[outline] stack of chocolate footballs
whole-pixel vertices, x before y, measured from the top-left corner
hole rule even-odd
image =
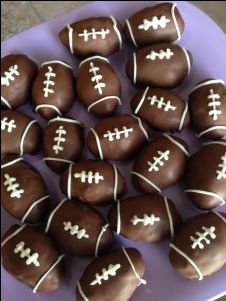
[[[75,80],[72,68],[65,61],[57,60],[42,63],[40,69],[32,59],[23,54],[11,54],[1,59],[1,130],[2,138],[1,151],[4,155],[1,166],[1,196],[3,208],[23,225],[12,225],[2,238],[2,259],[4,268],[15,277],[32,288],[34,292],[45,292],[57,289],[64,278],[63,257],[68,254],[78,256],[93,256],[98,257],[88,265],[76,287],[77,300],[108,301],[128,301],[136,288],[146,280],[142,279],[145,269],[144,262],[139,251],[133,248],[123,248],[110,252],[106,250],[114,243],[113,231],[131,240],[150,243],[171,237],[169,259],[175,270],[185,278],[198,280],[219,270],[226,262],[226,214],[211,210],[226,203],[226,142],[223,138],[226,133],[226,89],[221,79],[205,79],[194,87],[187,102],[170,89],[180,85],[189,75],[192,64],[192,54],[177,42],[184,31],[184,22],[175,4],[162,3],[137,12],[126,20],[124,30],[114,17],[95,17],[68,24],[59,34],[61,42],[74,55],[82,60]],[[126,64],[126,73],[133,83],[141,88],[130,101],[133,114],[114,114],[122,103],[120,80],[107,57],[122,49],[123,32],[127,40],[137,48]],[[23,159],[23,154],[35,154],[41,146],[46,167],[60,175],[60,187],[66,198],[52,206],[48,192],[48,185],[37,170]],[[173,202],[161,193],[164,189],[177,183],[185,177],[186,193],[195,206],[209,212],[198,215],[184,223]],[[89,131],[85,142],[89,150],[97,159],[80,159],[84,145],[84,124],[67,115],[77,96],[88,112],[102,119]],[[131,173],[133,185],[143,194],[120,199],[126,188],[125,179],[114,163],[106,160],[128,160],[136,155]],[[192,122],[198,137],[209,139],[198,152],[190,157],[187,143],[171,133],[179,132]],[[16,110],[31,99],[36,112],[49,121],[42,133],[37,121]],[[92,206],[101,206],[113,203],[107,222]],[[157,138],[149,141],[150,128],[163,133]]]

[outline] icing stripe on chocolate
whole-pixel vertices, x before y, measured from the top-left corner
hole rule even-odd
[[[175,244],[170,243],[170,247],[173,249],[183,257],[193,266],[197,273],[199,277],[199,280],[202,280],[203,278],[203,276],[200,270],[193,260],[178,248],[174,245]]]
[[[219,195],[215,193],[208,191],[201,190],[197,189],[186,189],[185,192],[189,193],[193,193],[202,194],[214,197],[220,200],[221,202],[220,206],[224,205],[225,204],[225,200]]]
[[[143,94],[141,99],[140,100],[140,101],[137,106],[134,112],[136,115],[140,109],[142,105],[145,100],[147,94],[149,90],[149,86],[148,88],[147,86]]]
[[[9,166],[14,164],[20,161],[24,161],[25,160],[21,157],[17,158],[6,163],[1,165],[1,169],[2,169]]]
[[[223,124],[222,126],[220,125],[218,126],[214,126],[207,129],[203,131],[198,134],[197,133],[197,137],[200,137],[204,135],[209,132],[213,131],[214,130],[223,130],[221,129],[226,130],[226,125],[224,126]]]
[[[136,42],[135,38],[133,34],[132,29],[131,27],[128,19],[126,19],[126,24],[128,28],[131,39],[135,47],[139,47],[138,46]]]
[[[134,115],[130,115],[137,120],[140,128],[144,135],[147,140],[148,141],[149,141],[149,137],[147,132],[143,126],[142,122],[140,118]]]
[[[117,96],[108,96],[101,98],[94,102],[90,105],[89,106],[87,109],[88,113],[90,111],[92,107],[106,100],[111,99],[116,99],[120,106],[122,104],[121,101],[121,99]]]
[[[171,8],[171,12],[172,18],[174,23],[178,38],[177,39],[175,42],[179,41],[181,37],[181,35],[177,20],[175,14],[175,8],[178,6],[175,4],[173,4]]]
[[[93,134],[95,138],[99,154],[101,160],[105,159],[103,157],[103,155],[101,145],[99,137],[95,130],[92,128],[90,129]]]
[[[141,283],[145,285],[146,284],[146,280],[145,280],[141,278],[140,277],[135,268],[134,264],[133,264],[131,259],[126,251],[124,247],[122,247],[123,252],[125,255],[130,264],[131,267],[135,275],[139,280],[140,282],[138,285],[138,287]]]
[[[183,112],[181,118],[178,130],[181,131],[181,130],[183,126],[186,115],[188,111],[188,104],[189,103],[185,102],[185,107]]]
[[[135,175],[142,179],[146,182],[151,186],[157,190],[159,192],[161,192],[161,189],[158,187],[152,182],[144,176],[139,173],[132,171],[131,170],[131,174],[134,175]]]
[[[47,61],[41,64],[41,67],[45,65],[54,64],[59,64],[71,69],[73,69],[70,65],[62,61],[56,60],[52,60],[54,61]]]
[[[55,267],[63,258],[65,255],[63,254],[61,255],[60,255],[54,263],[43,275],[37,283],[33,289],[33,293],[36,293],[37,289],[40,285],[41,283],[47,276]]]
[[[50,197],[51,196],[47,195],[37,200],[31,204],[23,216],[21,220],[21,222],[25,222],[26,219],[35,206],[37,205],[46,199]]]
[[[68,35],[69,47],[71,54],[74,54],[73,43],[73,29],[70,25],[70,24],[67,25],[68,31]]]
[[[109,60],[106,58],[102,56],[96,55],[94,56],[92,56],[85,59],[80,63],[79,68],[79,70],[81,66],[85,63],[91,60],[93,60],[97,59],[102,60],[110,64]]]
[[[44,156],[43,161],[57,161],[71,164],[74,163],[73,161],[65,159],[59,158],[49,157],[45,157]]]
[[[117,200],[117,226],[116,233],[119,235],[121,231],[121,220],[120,205],[120,200]]]
[[[122,39],[121,34],[117,27],[117,23],[114,17],[113,16],[109,16],[110,20],[111,19],[113,23],[113,28],[116,33],[118,37],[119,45],[119,49],[123,48],[122,47]]]
[[[38,122],[35,120],[33,120],[29,122],[24,131],[21,138],[20,143],[20,155],[23,155],[24,149],[23,151],[24,141],[26,136],[29,130],[32,125],[33,124]]]
[[[1,248],[12,238],[21,232],[26,226],[27,225],[23,225],[20,227],[10,235],[4,239],[1,243]]]
[[[174,229],[172,217],[169,207],[168,201],[167,197],[164,196],[164,200],[167,213],[170,227],[171,236],[173,239],[174,235]]]
[[[67,189],[67,196],[70,200],[71,198],[71,176],[73,163],[72,162],[69,166],[68,174]]]
[[[226,218],[223,217],[219,212],[215,211],[210,211],[219,217],[225,224],[226,222]]]
[[[178,46],[180,47],[184,54],[187,62],[187,76],[189,76],[191,69],[191,63],[189,55],[187,51],[183,46],[179,45]]]
[[[117,197],[118,185],[118,172],[116,167],[114,163],[113,165],[114,175],[114,189],[113,193],[114,197],[114,200],[117,201]]]
[[[41,104],[35,107],[35,111],[38,112],[39,109],[42,108],[50,108],[54,110],[61,116],[62,116],[62,114],[60,110],[59,111],[59,107],[58,109],[55,105],[45,104]]]
[[[202,144],[206,146],[207,145],[216,144],[226,146],[226,141],[210,141],[212,142],[207,142]]]
[[[189,156],[189,153],[188,152],[182,144],[181,144],[172,137],[167,134],[163,134],[163,136],[165,136],[167,138],[173,143],[177,146],[184,152],[186,156]]]
[[[50,225],[53,217],[55,214],[60,208],[64,203],[64,202],[68,200],[66,198],[62,200],[54,209],[49,216],[46,224],[45,232],[46,234],[49,230]]]
[[[13,109],[12,108],[9,102],[2,96],[1,95],[1,100],[9,109]]]
[[[78,290],[80,294],[83,299],[83,301],[89,301],[89,300],[84,293],[82,289],[79,280],[77,283]]]
[[[70,123],[74,123],[80,125],[82,128],[83,126],[83,124],[77,120],[72,119],[63,117],[61,117],[58,116],[48,121],[48,124],[54,122],[61,121]]]
[[[190,92],[190,94],[194,92],[196,90],[204,86],[214,84],[219,84],[217,83],[222,84],[224,85],[224,81],[219,79],[215,80],[209,80],[205,82],[199,84],[194,87]]]
[[[100,242],[104,233],[107,229],[109,226],[109,224],[105,224],[107,225],[103,226],[99,234],[96,242],[95,251],[95,257],[99,256],[98,255],[99,248]]]
[[[134,51],[133,56],[133,68],[134,66],[133,75],[133,83],[136,84],[137,74],[137,65],[136,58],[136,54]]]

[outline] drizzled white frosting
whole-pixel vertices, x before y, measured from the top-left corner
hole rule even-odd
[[[159,155],[158,157],[154,156],[152,162],[148,161],[147,163],[149,167],[148,170],[150,172],[155,171],[159,171],[159,166],[164,166],[165,162],[169,160],[170,151],[168,150],[164,150],[166,151],[158,151],[158,155]]]
[[[156,95],[152,95],[154,96],[149,96],[148,95],[147,100],[150,100],[150,104],[151,106],[156,105],[157,108],[160,109],[164,109],[162,110],[167,111],[171,110],[175,111],[177,107],[176,106],[172,106],[170,101],[169,100],[165,100],[164,97],[160,97],[159,100]]]
[[[165,15],[162,15],[162,16],[158,18],[157,16],[154,16],[150,19],[152,20],[144,19],[143,18],[143,23],[139,25],[138,24],[138,29],[142,30],[147,31],[150,29],[156,30],[157,29],[160,27],[160,28],[165,29],[167,25],[170,21],[171,20],[167,19]]]
[[[123,125],[122,130],[120,130],[117,128],[115,128],[113,132],[112,132],[108,130],[106,134],[105,134],[102,136],[110,141],[119,140],[123,137],[123,138],[127,138],[129,137],[129,133],[133,132],[133,128],[127,128],[125,125],[124,127]]]
[[[77,225],[72,225],[71,221],[64,221],[63,224],[64,227],[63,227],[66,232],[69,231],[70,235],[74,236],[75,234],[78,240],[79,238],[79,240],[83,238],[89,238],[89,236],[86,232],[86,229],[82,228],[78,228],[80,227]]]
[[[149,59],[153,61],[157,59],[162,60],[164,59],[169,60],[174,54],[170,48],[165,49],[167,50],[160,49],[162,50],[159,50],[159,52],[153,51],[150,52],[150,54],[146,55],[146,59]]]
[[[39,267],[40,265],[39,261],[38,260],[39,254],[36,252],[35,251],[32,255],[31,253],[31,249],[25,247],[25,243],[24,241],[20,241],[16,246],[14,249],[14,253],[17,254],[22,258],[26,258],[25,262],[27,266],[28,265],[32,264],[36,267]]]
[[[79,179],[80,179],[81,183],[96,184],[97,184],[101,183],[99,182],[104,180],[104,177],[98,172],[88,171],[82,171],[78,173],[74,173],[74,178]]]
[[[5,131],[3,130],[5,130],[9,133],[11,133],[16,127],[15,120],[13,119],[9,119],[7,116],[5,117],[1,120],[1,130]]]
[[[59,154],[60,151],[61,153],[64,149],[65,148],[61,145],[66,141],[66,138],[64,137],[67,133],[68,132],[64,129],[63,125],[61,125],[56,129],[55,133],[56,135],[53,140],[55,141],[53,142],[57,142],[52,146],[53,151],[54,149],[55,154]]]
[[[14,177],[13,177],[6,173],[5,175],[4,173],[5,182],[4,180],[3,185],[7,187],[6,190],[10,193],[10,197],[13,198],[21,198],[22,194],[24,193],[24,189],[21,188],[19,183],[15,182],[18,180]]]
[[[56,73],[53,72],[53,68],[51,66],[47,66],[48,70],[49,71],[45,73],[45,78],[46,78],[43,83],[43,87],[44,97],[46,97],[46,98],[51,94],[55,93],[55,92],[52,87],[53,85],[54,87],[55,83],[52,79],[54,77],[56,77]]]
[[[202,233],[197,231],[195,234],[198,237],[196,238],[190,235],[190,240],[193,242],[191,246],[192,249],[196,249],[196,247],[203,249],[205,245],[204,246],[204,241],[206,244],[210,244],[211,242],[210,238],[211,239],[215,239],[216,237],[215,230],[216,230],[214,226],[212,226],[208,228],[203,226],[202,228],[203,232]]]
[[[222,155],[220,159],[221,161],[218,165],[218,166],[219,170],[218,168],[216,172],[217,176],[217,180],[226,179],[226,151],[223,156]]]
[[[1,85],[4,86],[10,86],[11,81],[14,81],[20,74],[18,70],[18,65],[12,65],[14,66],[10,66],[7,71],[4,72],[4,76],[1,76]]]
[[[98,273],[95,274],[95,279],[89,284],[92,286],[97,285],[95,284],[101,285],[103,280],[106,281],[112,276],[112,277],[116,276],[117,272],[121,267],[122,266],[118,263],[116,264],[109,264],[107,268],[103,268],[102,270],[102,274],[101,275]]]
[[[91,60],[90,65],[89,73],[92,73],[91,81],[94,82],[94,89],[97,90],[100,95],[104,94],[103,93],[103,88],[107,87],[106,86],[106,85],[102,80],[103,76],[100,74],[98,74],[98,71],[100,71],[100,68],[94,65],[94,64]]]
[[[78,33],[78,36],[83,38],[84,43],[85,42],[88,42],[90,38],[91,39],[96,40],[98,38],[105,39],[106,37],[110,32],[110,30],[106,28],[102,28],[98,31],[99,30],[95,30],[95,28],[93,28],[89,31],[90,30],[85,29],[80,33]]]
[[[157,215],[156,217],[154,214],[147,215],[149,214],[144,214],[143,217],[137,217],[137,215],[134,215],[132,220],[131,218],[131,222],[134,226],[138,224],[138,223],[142,223],[145,226],[151,225],[151,226],[155,224],[156,222],[160,221],[160,219]]]

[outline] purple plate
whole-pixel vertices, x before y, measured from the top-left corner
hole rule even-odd
[[[204,278],[202,282],[186,280],[175,273],[168,260],[169,239],[160,243],[146,244],[132,242],[121,237],[117,237],[115,247],[122,245],[138,248],[143,254],[146,265],[146,271],[144,277],[147,281],[147,285],[138,287],[131,301],[188,301],[193,300],[198,301],[211,300],[226,293],[226,266],[212,276]],[[12,38],[2,43],[2,56],[15,52],[25,53],[39,62],[56,59],[64,60],[70,64],[77,70],[79,62],[64,47],[58,39],[58,33],[66,24],[85,17],[107,15],[113,15],[124,24],[125,19],[136,11],[148,5],[153,5],[157,2],[138,1],[134,2],[105,2],[99,1],[74,10],[19,34]],[[190,77],[177,90],[186,100],[189,91],[197,82],[207,78],[222,78],[226,83],[226,37],[222,30],[205,14],[190,4],[182,1],[177,3],[180,11],[186,23],[186,27],[180,43],[192,52],[194,62]],[[66,279],[58,291],[45,294],[33,294],[32,290],[13,278],[2,267],[2,301],[36,301],[40,300],[69,301],[75,301],[74,292],[76,282],[91,259],[74,257],[67,259],[67,268]],[[127,58],[132,50],[124,44],[124,50],[110,58],[113,65],[120,77],[122,83],[123,93],[122,97],[123,105],[117,113],[130,112],[129,102],[136,89],[126,77],[124,69]],[[59,178],[46,167],[42,160],[42,154],[35,156],[26,155],[25,159],[37,168],[43,176],[46,182],[53,201],[58,202],[63,198],[59,188]],[[199,210],[193,207],[183,191],[183,182],[162,192],[173,200],[184,219],[199,214]],[[98,120],[86,112],[82,105],[77,101],[68,115],[77,118],[85,124],[88,130]],[[197,139],[194,132],[190,129],[186,129],[179,135],[186,140],[192,153],[200,148],[202,141]],[[117,165],[128,181],[128,196],[137,193],[132,186],[129,174],[133,162],[124,162]],[[40,123],[44,128],[47,123],[34,112],[29,104],[18,109],[36,118]],[[2,232],[6,231],[10,224],[17,222],[2,210]],[[84,156],[92,157],[85,149]],[[106,215],[107,209],[101,209],[102,213]],[[226,212],[225,206],[219,209]]]

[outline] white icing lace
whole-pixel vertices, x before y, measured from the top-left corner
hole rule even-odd
[[[150,54],[146,55],[146,59],[154,60],[158,59],[161,60],[165,59],[169,60],[174,54],[171,50],[172,49],[167,48],[166,50],[160,50],[159,52],[151,51]]]
[[[206,227],[202,227],[203,233],[197,232],[194,233],[199,237],[195,238],[192,236],[190,236],[190,239],[193,243],[191,247],[193,248],[191,249],[196,249],[196,247],[203,249],[204,247],[204,245],[202,241],[205,241],[206,244],[210,244],[211,240],[207,238],[208,235],[211,239],[215,239],[216,238],[216,234],[214,233],[215,229],[214,225],[209,228]]]
[[[60,125],[56,131],[56,135],[58,136],[54,137],[54,141],[57,143],[52,146],[54,147],[52,147],[56,155],[57,154],[59,153],[59,152],[64,150],[64,147],[60,144],[63,143],[64,143],[66,139],[63,137],[62,136],[67,134],[65,133],[67,133],[63,126],[64,125]]]
[[[169,158],[170,151],[168,150],[164,151],[158,151],[159,157],[153,157],[153,162],[148,161],[148,166],[150,166],[148,170],[150,172],[154,171],[158,171],[159,169],[158,165],[161,166],[162,166],[166,163],[163,161],[167,161]]]
[[[220,95],[216,93],[215,94],[213,89],[211,89],[209,90],[208,101],[209,99],[208,106],[212,108],[211,109],[209,112],[209,114],[212,118],[212,119],[216,121],[218,119],[218,115],[221,115],[222,111],[216,108],[219,107],[221,105],[220,96]]]
[[[125,137],[123,138],[127,138],[129,137],[129,133],[132,132],[133,132],[133,128],[128,128],[125,126],[123,126],[121,131],[117,128],[114,129],[114,132],[107,131],[107,133],[103,135],[103,137],[108,139],[110,141],[114,141],[114,139],[119,140],[120,140],[122,134]]]
[[[80,177],[80,181],[83,183],[88,182],[89,184],[93,184],[93,183],[97,184],[102,180],[104,180],[104,178],[99,172],[95,172],[95,173],[91,171],[85,172],[87,171],[82,171],[79,173],[74,173],[74,178],[75,178],[79,179]]]
[[[52,77],[56,77],[56,73],[52,72],[53,70],[51,66],[46,66],[48,67],[48,71],[49,72],[45,73],[46,80],[43,82],[44,86],[43,90],[44,94],[44,97],[48,97],[50,92],[50,94],[55,93],[55,91],[54,90],[50,88],[50,86],[54,86],[55,84],[55,82],[51,80]]]
[[[18,65],[13,65],[15,66],[10,66],[7,72],[6,70],[4,73],[5,76],[2,76],[1,79],[1,85],[9,86],[10,85],[10,81],[14,81],[16,76],[18,76],[21,74],[18,71]]]
[[[15,120],[11,119],[8,119],[8,117],[4,117],[1,121],[1,130],[7,130],[8,133],[11,133],[14,128],[16,128]]]
[[[87,42],[89,39],[89,37],[95,40],[99,37],[103,39],[107,38],[106,37],[110,32],[110,30],[108,29],[101,28],[100,31],[96,31],[93,27],[91,30],[92,31],[89,31],[85,29],[84,28],[83,32],[78,34],[78,36],[82,37],[84,38],[84,42]]]
[[[164,15],[159,18],[155,16],[150,20],[146,19],[143,19],[143,24],[140,24],[138,27],[138,29],[147,31],[149,28],[153,28],[155,30],[159,28],[157,27],[164,28],[162,29],[166,28],[168,22],[169,24],[170,20],[165,17]]]
[[[225,153],[221,158],[221,163],[218,164],[219,170],[216,171],[217,175],[217,180],[219,180],[223,178],[224,179],[226,179],[226,151]]]
[[[160,220],[161,219],[153,214],[149,215],[145,214],[144,213],[143,218],[138,218],[137,215],[134,215],[132,220],[131,221],[131,222],[133,225],[137,225],[139,223],[143,223],[144,226],[150,225],[154,225],[154,223],[160,221]]]
[[[101,82],[102,78],[102,75],[101,75],[97,73],[100,69],[99,67],[95,67],[94,63],[92,62],[90,62],[90,67],[89,72],[93,74],[92,79],[91,77],[91,81],[95,83],[94,88],[95,89],[97,90],[100,95],[102,95],[103,91],[101,90],[107,85],[103,82]]]
[[[96,273],[95,275],[96,279],[89,284],[93,286],[97,284],[100,285],[102,284],[102,280],[106,280],[105,281],[109,279],[109,276],[116,276],[116,272],[121,268],[121,265],[118,263],[114,265],[112,264],[111,264],[106,268],[108,269],[104,268],[102,269],[102,273],[100,276],[99,273]]]
[[[64,228],[65,231],[69,231],[70,235],[76,235],[77,237],[77,239],[88,238],[89,238],[89,235],[87,234],[85,229],[83,228],[79,229],[79,226],[77,225],[71,225],[73,224],[69,221],[65,221],[63,222]]]
[[[10,177],[10,175],[8,174],[4,174],[4,176],[6,180],[4,183],[5,186],[8,186],[7,189],[8,192],[10,192],[10,195],[13,199],[14,197],[19,198],[21,198],[21,196],[24,192],[24,190],[19,187],[21,186],[17,183],[16,182],[16,178],[14,177]]]
[[[171,102],[168,100],[164,102],[164,97],[160,97],[160,99],[158,99],[156,95],[152,95],[154,96],[149,96],[148,95],[147,100],[150,100],[150,105],[156,105],[157,103],[157,108],[162,109],[165,111],[174,110],[172,111],[176,110],[176,107],[171,105]]]
[[[38,260],[39,254],[36,252],[32,254],[31,253],[31,249],[29,248],[25,248],[25,243],[22,241],[18,243],[15,248],[14,251],[15,254],[19,253],[21,258],[27,258],[26,261],[26,265],[34,264],[34,266],[39,267],[40,265],[39,261]]]

